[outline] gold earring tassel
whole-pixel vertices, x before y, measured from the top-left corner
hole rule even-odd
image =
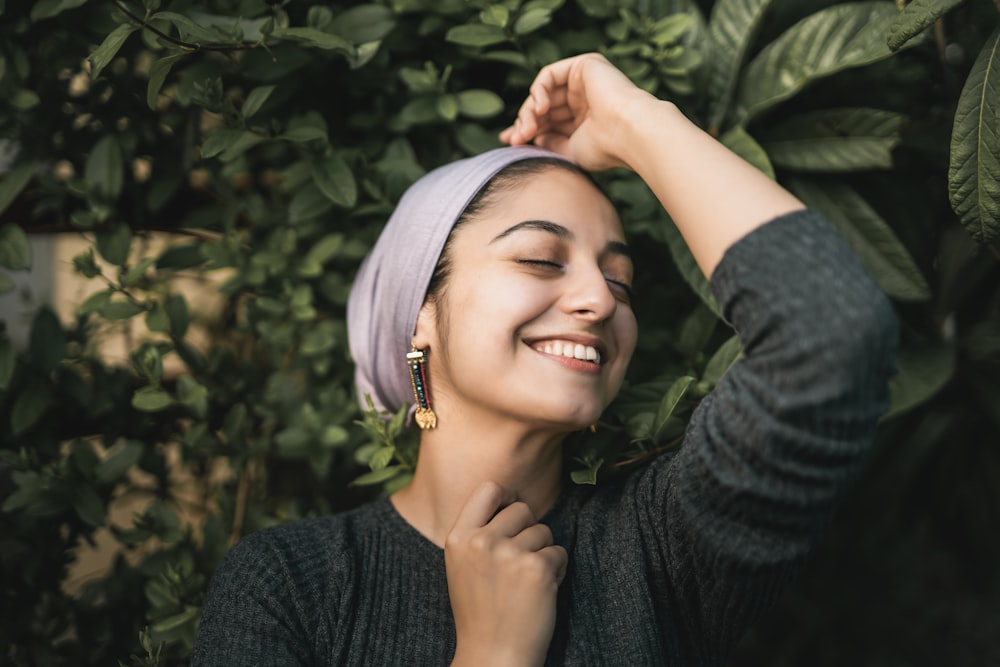
[[[414,417],[419,428],[423,430],[436,428],[437,418],[430,405],[426,374],[426,353],[413,347],[411,352],[407,354],[407,364],[410,372],[411,384],[417,408]]]

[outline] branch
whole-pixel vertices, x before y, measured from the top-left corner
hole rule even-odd
[[[247,50],[256,48],[261,44],[258,42],[249,44],[245,43],[223,44],[205,44],[183,41],[168,34],[157,28],[142,18],[132,13],[120,0],[116,0],[116,5],[123,14],[141,28],[149,31],[166,41],[188,52],[209,51],[226,51]]]
[[[618,470],[636,464],[642,463],[656,457],[665,452],[675,448],[683,441],[683,436],[679,436],[664,444],[630,458],[613,463],[610,468]]]

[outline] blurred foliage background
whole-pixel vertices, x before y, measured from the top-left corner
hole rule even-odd
[[[696,122],[828,216],[896,304],[904,328],[892,403],[864,476],[807,571],[741,644],[733,665],[1000,665],[1000,123],[998,5],[988,0],[399,0],[327,3],[310,0],[0,0],[0,292],[5,292],[0,342],[0,663],[15,665],[183,665],[190,650],[207,584],[220,557],[243,534],[274,523],[341,510],[405,484],[416,456],[415,439],[401,424],[357,409],[343,316],[353,274],[405,187],[438,164],[493,147],[538,67],[569,54],[601,50],[641,86],[675,102]],[[676,230],[642,183],[627,173],[602,175],[637,251],[640,343],[627,385],[597,431],[570,442],[573,479],[588,484],[677,446],[689,413],[741,351]],[[67,309],[23,281],[54,266],[75,272]],[[39,240],[76,243],[68,256],[41,257]],[[81,558],[96,551],[101,566],[80,572]]]

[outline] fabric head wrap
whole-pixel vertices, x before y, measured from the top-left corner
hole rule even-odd
[[[529,146],[500,148],[439,167],[422,177],[405,192],[373,248],[360,267],[349,297],[347,315],[350,350],[356,363],[355,381],[361,409],[367,409],[365,394],[370,395],[377,409],[395,413],[402,405],[414,402],[405,357],[409,352],[419,310],[423,304],[432,274],[452,228],[469,203],[494,175],[510,164],[530,158],[564,158],[552,152]]]

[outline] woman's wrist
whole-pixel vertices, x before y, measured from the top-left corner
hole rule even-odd
[[[638,94],[620,107],[617,129],[613,141],[620,160],[625,166],[641,175],[653,152],[662,158],[660,147],[681,124],[690,122],[673,102],[659,99],[645,91],[637,90]]]
[[[450,667],[530,667],[534,665],[543,665],[545,656],[540,660],[533,660],[523,655],[518,655],[518,651],[463,651],[461,646],[458,646]]]

